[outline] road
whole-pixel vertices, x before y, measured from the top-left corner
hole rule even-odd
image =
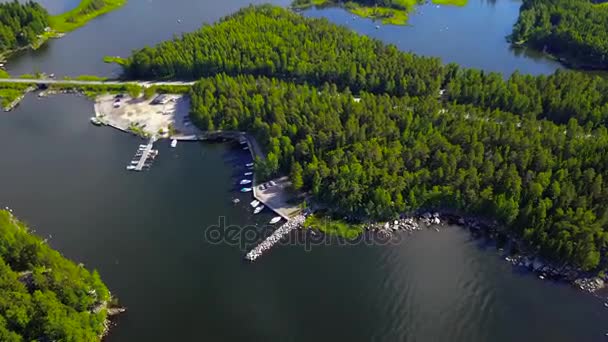
[[[114,85],[135,84],[143,87],[158,86],[191,86],[195,84],[195,82],[171,81],[93,81],[71,80],[40,79],[4,78],[6,79],[0,79],[0,83],[17,83],[38,84],[42,85],[61,84],[84,85]]]

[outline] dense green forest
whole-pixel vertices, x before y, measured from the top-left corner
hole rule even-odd
[[[423,57],[398,51],[396,47],[355,33],[345,28],[334,25],[323,19],[310,19],[280,8],[264,6],[246,8],[212,26],[205,26],[200,30],[160,44],[153,48],[147,47],[137,51],[123,65],[126,77],[140,79],[190,79],[209,76],[222,72],[232,75],[247,74],[279,78],[288,81],[321,85],[326,82],[336,84],[339,89],[348,89],[357,95],[360,91],[398,96],[436,96],[441,89],[446,89],[446,101],[479,106],[511,112],[527,117],[547,118],[559,123],[567,123],[570,118],[576,118],[580,124],[595,126],[608,124],[608,80],[579,73],[561,71],[549,76],[526,76],[514,73],[507,81],[499,74],[461,68],[453,64],[443,66],[438,59]]]
[[[319,88],[252,76],[218,76],[199,81],[192,89],[192,116],[202,129],[244,130],[254,132],[268,152],[266,161],[256,163],[256,170],[262,178],[279,173],[289,173],[297,188],[309,191],[321,202],[328,203],[340,214],[355,220],[369,217],[381,219],[391,218],[403,212],[424,208],[450,208],[497,218],[547,255],[572,262],[586,269],[596,268],[608,240],[608,234],[603,230],[608,221],[608,191],[603,179],[608,177],[608,131],[603,127],[592,131],[580,126],[573,119],[566,125],[463,105],[442,106],[434,97],[395,97],[362,93],[359,101],[348,92],[340,92],[334,84]]]
[[[564,72],[537,77],[514,74],[506,81],[501,75],[441,64],[437,59],[414,56],[319,19],[308,19],[275,6],[248,7],[214,25],[161,44],[136,51],[124,65],[126,75],[135,78],[189,78],[205,76],[192,90],[192,117],[202,129],[236,129],[254,132],[269,154],[266,161],[256,163],[257,174],[263,178],[279,173],[290,174],[296,188],[308,191],[319,201],[329,204],[336,213],[354,220],[391,218],[399,213],[424,208],[450,208],[473,214],[494,217],[544,254],[589,269],[605,267],[606,227],[608,222],[607,191],[605,185],[608,150],[606,81],[578,73]]]
[[[43,34],[48,25],[49,16],[46,10],[36,2],[30,1],[22,3],[15,0],[11,2],[0,3],[0,55],[8,51],[35,43],[38,39],[38,35]]]
[[[66,259],[39,238],[29,233],[24,225],[16,220],[9,212],[2,210],[0,214],[0,341],[6,342],[35,341],[99,341],[104,328],[106,311],[100,304],[109,300],[109,293],[96,271],[91,273],[84,268]],[[97,306],[100,310],[94,310]]]
[[[567,63],[575,67],[598,68],[604,69],[608,67],[608,7],[604,4],[595,4],[588,0],[524,0],[518,20],[514,26],[511,41],[518,43],[525,43],[533,47],[565,58]]]

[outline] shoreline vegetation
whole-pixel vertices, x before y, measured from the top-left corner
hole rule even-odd
[[[40,5],[31,1],[22,4],[16,1],[0,4],[0,62],[4,61],[12,54],[20,50],[31,48],[36,49],[43,45],[48,39],[61,37],[67,33],[83,26],[91,20],[99,16],[119,8],[126,4],[127,0],[81,0],[77,7],[67,12],[56,15],[51,15]],[[23,21],[16,31],[12,32],[8,27],[12,27],[11,20]]]
[[[334,6],[341,7],[354,14],[360,17],[367,18],[380,21],[384,24],[395,25],[406,25],[409,18],[409,13],[413,11],[415,6],[423,4],[428,0],[383,0],[379,1],[357,0],[344,1],[338,0],[295,0],[292,4],[292,8],[299,10],[303,10],[314,6],[320,8]],[[444,5],[463,6],[467,4],[468,0],[431,0],[431,2],[437,5]]]
[[[119,307],[96,271],[89,272],[82,264],[77,264],[67,259],[48,245],[46,240],[34,235],[28,227],[14,217],[9,208],[0,210],[0,340],[8,342],[29,341],[100,341],[109,328],[108,316],[125,311]]]
[[[327,213],[348,223],[392,221],[404,213],[426,209],[441,212],[452,209],[472,217],[489,217],[522,242],[522,248],[564,267],[602,275],[607,268],[608,189],[603,185],[608,173],[605,147],[608,142],[608,81],[579,73],[559,71],[549,76],[512,75],[507,81],[499,74],[441,64],[438,59],[416,56],[320,19],[307,18],[274,6],[251,6],[193,33],[134,52],[124,65],[124,77],[136,79],[187,79],[204,77],[191,88],[192,120],[201,130],[237,130],[252,133],[267,152],[267,160],[256,163],[256,174],[263,179],[289,173],[295,190],[309,194],[316,204],[331,210]],[[338,233],[350,234],[339,221],[330,229]]]
[[[515,46],[528,46],[544,53],[560,62],[569,68],[587,70],[606,70],[608,66],[608,6],[604,3],[596,3],[585,0],[524,0],[520,10],[519,16],[508,39]]]

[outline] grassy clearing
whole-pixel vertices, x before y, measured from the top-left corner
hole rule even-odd
[[[88,81],[106,81],[109,79],[106,77],[102,77],[94,75],[80,75],[73,78],[66,76],[65,75],[64,80],[69,80]]]
[[[10,75],[5,70],[1,69],[0,70],[0,78],[10,78]]]
[[[327,234],[346,238],[351,239],[358,237],[362,233],[364,229],[363,225],[359,224],[351,224],[344,221],[330,218],[326,216],[311,215],[305,219],[304,227],[311,227]]]
[[[408,20],[408,10],[388,8],[382,7],[369,7],[361,6],[352,2],[350,2],[345,5],[346,9],[352,13],[361,17],[374,19],[375,20],[380,20],[383,24],[398,25],[405,25]]]
[[[77,29],[96,17],[114,10],[126,4],[126,0],[82,0],[78,6],[72,10],[61,14],[50,17],[50,26],[55,32],[64,33]]]
[[[463,7],[463,6],[467,5],[468,1],[469,0],[433,0],[431,1],[435,4],[442,5],[447,5]]]
[[[8,107],[11,103],[23,95],[28,88],[32,86],[32,84],[22,83],[4,83],[0,82],[0,107],[4,108]]]
[[[124,65],[127,63],[127,59],[116,56],[104,56],[103,59],[104,63],[108,63],[110,64],[114,63],[120,65]]]

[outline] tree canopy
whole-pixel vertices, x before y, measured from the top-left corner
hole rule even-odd
[[[608,7],[604,4],[596,4],[588,0],[524,0],[518,20],[514,26],[511,38],[513,42],[524,42],[531,46],[540,50],[544,50],[565,58],[575,66],[598,68],[604,69],[608,67]]]
[[[103,331],[106,314],[105,309],[98,312],[93,309],[109,299],[109,292],[101,280],[97,272],[91,272],[66,259],[39,238],[29,233],[24,225],[16,220],[9,212],[2,210],[0,214],[0,341],[12,342],[29,341],[98,341]]]
[[[44,33],[45,29],[48,25],[49,14],[44,8],[34,1],[29,1],[22,3],[15,0],[11,2],[0,3],[0,54],[13,49],[29,45],[36,42],[40,34]]]
[[[245,8],[213,25],[157,45],[136,51],[124,65],[125,75],[134,78],[203,78],[191,90],[193,120],[204,130],[224,129],[249,131],[255,134],[268,152],[267,160],[256,162],[257,175],[267,177],[280,173],[289,174],[295,181],[294,188],[310,192],[319,201],[327,203],[336,213],[354,220],[392,218],[401,213],[419,209],[448,208],[474,214],[494,217],[544,254],[589,269],[605,266],[608,211],[605,185],[608,135],[606,128],[608,116],[607,98],[608,80],[579,73],[561,71],[549,76],[527,76],[516,73],[506,80],[499,74],[441,64],[438,59],[419,57],[319,19],[305,18],[284,9],[266,5]]]
[[[507,81],[500,74],[462,68],[454,64],[442,65],[438,59],[423,57],[399,51],[396,47],[355,33],[345,28],[334,25],[323,19],[309,19],[284,9],[270,6],[247,7],[213,25],[160,44],[153,48],[146,47],[135,52],[123,66],[126,77],[141,79],[193,79],[215,75],[220,72],[233,76],[243,74],[272,77],[299,83],[306,83],[319,86],[327,82],[337,85],[342,91],[347,88],[355,94],[362,92],[400,96],[437,96],[441,89],[446,89],[445,97],[447,101],[507,111],[524,116],[547,118],[559,123],[567,123],[570,118],[575,118],[580,124],[603,125],[608,124],[608,80],[580,73],[559,71],[549,76],[533,76],[514,74]]]
[[[348,91],[340,92],[335,85],[327,84],[320,88],[261,77],[217,75],[200,81],[192,88],[192,116],[202,129],[243,130],[253,132],[268,152],[267,161],[256,164],[268,176],[278,173],[288,173],[297,179],[297,187],[311,192],[319,201],[330,204],[336,213],[354,220],[366,218],[391,219],[404,212],[425,208],[449,208],[495,218],[521,235],[529,243],[540,248],[547,255],[590,269],[599,265],[599,251],[604,251],[608,236],[604,229],[608,221],[607,192],[603,179],[607,177],[608,149],[608,131],[604,127],[594,130],[585,129],[572,120],[565,125],[472,106],[454,105],[443,106],[433,97],[395,97],[362,93],[358,99]]]

